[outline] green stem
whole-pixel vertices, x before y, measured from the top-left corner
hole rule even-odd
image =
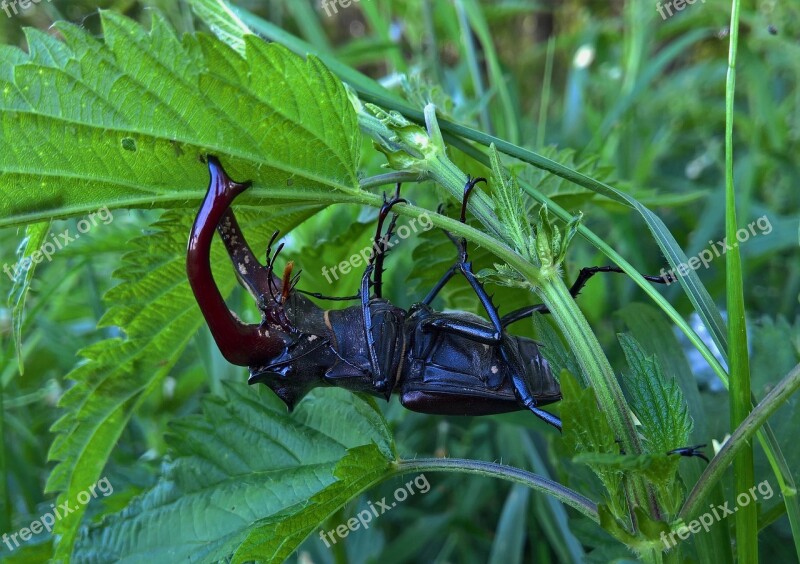
[[[396,473],[403,474],[414,472],[456,472],[498,478],[523,485],[539,492],[551,495],[563,503],[572,507],[599,525],[599,518],[597,506],[594,502],[574,491],[569,489],[554,481],[520,469],[500,464],[472,460],[444,458],[427,458],[425,459],[399,460],[396,464]]]
[[[611,366],[605,354],[563,281],[556,276],[541,285],[538,292],[552,313],[559,312],[553,317],[567,341],[568,348],[573,351],[584,374],[584,386],[593,388],[601,405],[607,409],[606,414],[614,432],[624,450],[629,453],[641,453],[642,448],[624,396]]]
[[[729,316],[728,327],[730,381],[730,413],[731,427],[736,428],[746,419],[751,410],[751,387],[744,300],[743,278],[740,249],[735,245],[726,255],[727,304]],[[733,131],[736,66],[740,4],[739,0],[733,0],[730,24],[730,38],[726,88],[725,156],[726,212],[726,237],[729,242],[735,240],[738,226],[736,216],[734,177]],[[738,562],[758,563],[757,512],[756,503],[739,507],[735,515],[735,531]],[[741,441],[738,454],[733,459],[735,492],[746,492],[755,484],[754,455],[752,445],[749,441]]]
[[[713,488],[722,477],[725,471],[739,451],[747,446],[752,437],[774,412],[786,402],[793,393],[800,389],[800,364],[797,364],[764,398],[750,413],[742,423],[734,432],[705,470],[687,497],[679,513],[680,518],[687,520],[694,516]],[[798,495],[794,490],[793,495]]]
[[[613,370],[593,332],[562,279],[554,275],[538,286],[537,292],[547,306],[581,367],[585,386],[593,388],[599,403],[608,418],[611,427],[625,452],[638,454],[642,453],[642,446],[626,401]],[[643,480],[638,478],[624,483],[629,487],[628,498],[641,507],[648,508],[654,517],[658,518],[662,513]]]
[[[387,173],[369,177],[362,179],[359,183],[360,189],[367,190],[375,187],[398,183],[409,182],[415,182],[419,181],[419,174],[411,172],[401,171],[394,171]]]

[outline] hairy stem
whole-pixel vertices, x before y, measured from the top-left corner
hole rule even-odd
[[[599,518],[597,506],[594,502],[578,493],[551,480],[524,470],[500,464],[464,459],[438,458],[427,458],[425,459],[401,460],[396,463],[396,474],[404,474],[414,472],[432,472],[439,471],[464,473],[498,478],[523,485],[532,489],[552,496],[563,503],[572,507],[599,524]]]

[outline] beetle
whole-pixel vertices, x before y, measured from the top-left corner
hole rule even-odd
[[[383,263],[398,215],[394,214],[384,234],[382,229],[394,205],[407,202],[397,192],[380,209],[373,248],[377,249],[363,273],[358,296],[331,299],[358,299],[360,304],[338,310],[323,310],[306,296],[326,297],[296,289],[299,274],[292,277],[293,264],[288,262],[281,278],[275,274],[275,261],[284,245],[271,252],[279,232],[274,233],[267,248],[266,265],[261,265],[247,244],[230,205],[252,183],[232,181],[216,157],[208,155],[210,185],[192,228],[187,249],[187,274],[192,290],[220,351],[229,362],[250,368],[249,384],[264,383],[291,409],[315,386],[336,386],[389,399],[394,392],[404,407],[421,413],[449,415],[488,415],[527,409],[551,426],[561,430],[561,420],[540,407],[561,400],[560,386],[534,340],[509,334],[505,327],[538,311],[547,313],[546,305],[529,306],[500,317],[491,300],[473,272],[465,241],[445,232],[458,248],[458,259],[422,301],[405,311],[382,297]],[[210,261],[210,249],[215,230],[219,234],[231,258],[238,281],[254,296],[262,315],[261,324],[246,324],[229,310],[214,281]],[[486,311],[489,321],[468,312],[436,312],[430,304],[456,273],[464,276]],[[597,272],[622,272],[615,267],[584,268],[570,290],[575,297],[588,279]],[[464,223],[470,193],[483,178],[467,180],[462,201],[460,221]],[[697,455],[695,446],[672,451],[684,455]],[[654,282],[665,281],[659,277],[646,277]]]
[[[483,287],[472,272],[464,240],[457,242],[461,256],[422,302],[405,311],[381,297],[384,252],[376,252],[362,276],[358,305],[339,310],[323,310],[294,288],[298,278],[291,278],[291,263],[280,279],[274,272],[275,260],[283,245],[271,252],[278,232],[274,233],[267,251],[267,265],[261,266],[249,247],[229,205],[251,184],[232,181],[215,156],[207,158],[211,178],[209,188],[192,229],[187,250],[187,273],[194,294],[220,351],[230,363],[250,367],[249,383],[265,383],[291,408],[315,386],[333,385],[386,398],[397,392],[404,407],[421,413],[455,415],[486,415],[526,409],[560,430],[561,420],[539,407],[561,400],[560,387],[534,340],[508,334]],[[255,298],[262,315],[261,324],[245,324],[228,309],[211,275],[210,246],[215,230],[219,233],[233,262],[238,280]],[[439,313],[429,307],[440,290],[455,273],[461,272],[472,286],[490,317],[491,323],[467,312]],[[381,230],[393,206],[405,201],[397,194],[384,202],[379,214],[375,248],[384,250],[398,216],[394,216],[384,236]],[[481,178],[468,181],[461,211],[463,221],[470,192]],[[370,297],[370,287],[375,288],[375,297]]]

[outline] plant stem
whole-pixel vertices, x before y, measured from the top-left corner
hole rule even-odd
[[[410,182],[415,182],[419,181],[419,174],[403,171],[394,171],[384,174],[368,177],[360,181],[359,185],[361,189],[366,190],[375,187],[388,185],[397,183]]]
[[[694,516],[702,503],[740,450],[747,447],[751,438],[773,413],[787,401],[790,396],[800,388],[800,363],[786,375],[776,387],[772,389],[739,426],[707,467],[687,497],[679,513],[680,518],[687,520]]]
[[[553,314],[553,319],[559,327],[582,369],[584,385],[593,389],[604,412],[608,418],[611,427],[625,452],[638,454],[642,453],[642,446],[626,401],[612,368],[594,334],[562,279],[557,276],[552,276],[539,286],[537,292]],[[662,515],[653,497],[649,494],[645,483],[640,479],[625,482],[631,487],[627,497],[634,501],[636,505],[649,509],[655,519]]]
[[[726,255],[727,304],[729,317],[728,328],[730,383],[730,423],[733,430],[747,418],[751,410],[751,387],[744,300],[743,278],[740,249],[736,244]],[[726,239],[731,242],[736,239],[737,229],[733,164],[733,131],[736,66],[740,4],[739,0],[733,0],[730,24],[730,37],[726,89],[725,151]],[[757,512],[756,503],[738,507],[735,517],[735,531],[738,562],[743,563],[758,563]],[[754,458],[752,444],[742,440],[738,453],[734,459],[734,486],[737,493],[746,492],[755,484]]]
[[[553,496],[565,504],[574,508],[590,519],[599,524],[599,518],[597,506],[594,502],[574,491],[569,489],[554,481],[520,469],[500,464],[473,460],[444,458],[428,458],[424,459],[400,460],[396,463],[396,473],[403,474],[414,472],[439,471],[464,473],[499,478],[526,486],[537,491]]]

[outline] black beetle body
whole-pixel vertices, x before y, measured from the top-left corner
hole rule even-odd
[[[561,428],[560,420],[537,407],[561,400],[560,388],[534,340],[510,335],[504,329],[488,297],[472,274],[464,245],[461,258],[425,300],[406,311],[379,297],[382,260],[380,253],[363,274],[358,305],[339,310],[323,310],[295,289],[289,264],[282,279],[273,274],[274,258],[269,247],[267,267],[260,265],[246,243],[230,206],[234,198],[250,185],[232,182],[215,157],[208,158],[212,182],[190,235],[187,266],[190,283],[220,351],[230,362],[250,367],[249,383],[265,383],[291,408],[314,387],[330,385],[387,398],[396,392],[403,406],[411,410],[428,414],[485,415],[528,409],[553,426]],[[234,264],[239,281],[255,296],[262,312],[262,324],[246,325],[228,310],[211,275],[209,253],[214,230],[219,231]],[[467,312],[440,313],[428,306],[440,289],[458,269],[467,277],[492,318],[492,323]],[[384,220],[392,206],[403,201],[397,196],[382,208],[378,228],[378,241]],[[375,286],[377,296],[370,298],[370,286]],[[383,237],[388,240],[395,221]]]
[[[374,248],[378,250],[363,274],[357,297],[328,299],[360,299],[360,305],[338,310],[323,310],[295,288],[297,277],[291,279],[292,263],[288,264],[281,279],[274,274],[273,265],[282,245],[272,255],[271,248],[278,233],[274,234],[267,251],[267,266],[260,265],[245,240],[229,205],[251,184],[231,181],[216,158],[209,155],[210,185],[190,235],[187,254],[187,274],[193,291],[218,347],[228,362],[251,368],[249,382],[266,384],[292,409],[313,387],[336,386],[389,399],[396,392],[405,408],[422,413],[450,415],[487,415],[527,409],[561,431],[561,419],[538,407],[561,400],[561,390],[537,344],[531,339],[507,334],[505,327],[536,312],[549,312],[543,304],[518,309],[500,318],[490,299],[472,272],[465,241],[450,237],[460,252],[459,258],[423,300],[407,311],[381,298],[383,261],[397,216],[393,217],[386,234],[381,235],[383,224],[393,205],[404,202],[397,194],[381,208]],[[238,280],[256,299],[263,317],[260,324],[245,324],[228,309],[213,279],[210,262],[211,243],[215,230],[220,234],[233,263]],[[489,321],[468,312],[435,312],[429,305],[456,272],[464,275],[488,314]],[[575,297],[591,276],[599,272],[622,272],[619,268],[607,266],[583,268],[569,291]],[[677,448],[667,453],[708,460],[698,446]],[[469,193],[480,179],[466,182],[460,220],[464,222]],[[646,280],[662,283],[676,280],[646,275]]]

